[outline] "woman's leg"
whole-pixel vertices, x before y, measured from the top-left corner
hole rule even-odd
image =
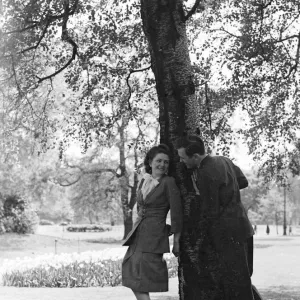
[[[151,300],[149,294],[150,293],[144,292],[139,292],[133,291],[133,292],[135,295],[137,300]]]

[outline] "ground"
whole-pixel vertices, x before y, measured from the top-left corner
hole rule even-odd
[[[282,236],[282,228],[279,228],[278,236],[274,226],[271,226],[270,236],[265,233],[265,226],[258,226],[258,232],[255,236],[254,269],[254,274],[252,279],[253,283],[261,293],[264,300],[300,300],[300,260],[299,256],[300,242],[300,229],[294,229],[292,236]],[[121,247],[121,240],[123,232],[123,226],[116,226],[113,231],[102,233],[71,233],[64,231],[62,227],[56,226],[44,226],[39,228],[38,234],[22,236],[16,235],[4,235],[0,236],[0,268],[4,258],[14,259],[12,258],[27,256],[35,256],[44,253],[55,252],[55,239],[57,244],[56,253],[92,250],[99,250],[107,248]],[[125,300],[135,299],[132,293],[128,288],[121,287],[93,288],[76,288],[72,289],[64,288],[61,289],[57,288],[52,289],[44,288],[24,288],[0,287],[0,300],[51,300],[59,297],[60,300],[88,300],[92,299],[103,300],[109,299],[114,300],[120,299]],[[177,278],[170,279],[170,291],[167,293],[152,294],[152,300],[178,300],[178,283]]]

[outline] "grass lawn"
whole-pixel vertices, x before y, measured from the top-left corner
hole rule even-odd
[[[96,240],[96,239],[100,240],[104,242],[112,241],[112,242],[120,240],[123,238],[124,228],[123,230],[124,227],[119,225],[115,226],[113,226],[111,231],[97,232],[70,232],[66,230],[64,226],[54,225],[52,226],[39,226],[36,233],[38,235],[57,237],[60,238],[74,240]]]
[[[265,232],[265,226],[258,226],[258,233],[254,238],[255,247],[254,252],[254,273],[252,279],[253,284],[258,288],[262,295],[264,300],[300,300],[300,230],[295,228],[292,236],[282,236],[282,231],[280,228],[278,236],[275,227],[271,227],[271,232],[269,236]],[[56,241],[56,253],[82,252],[89,250],[102,250],[106,248],[110,248],[121,247],[121,242],[123,231],[123,226],[115,226],[111,232],[97,233],[90,232],[84,233],[72,233],[64,231],[62,226],[40,226],[36,235],[20,235],[10,234],[0,235],[0,269],[2,263],[5,258],[12,259],[19,257],[29,256],[31,257],[50,252],[55,253],[55,239]],[[129,289],[123,287],[107,288],[56,289],[38,288],[20,288],[0,287],[0,300],[43,300],[54,299],[58,297],[62,300],[76,299],[81,300],[95,299],[99,300],[110,299],[114,300],[116,299],[133,300],[134,297]],[[178,300],[178,280],[175,278],[170,281],[170,292],[161,294],[153,294],[152,300]]]
[[[92,250],[99,250],[121,246],[121,242],[123,231],[123,226],[115,226],[112,231],[100,233],[92,232],[83,232],[75,233],[68,232],[61,226],[54,226],[40,226],[35,234],[20,235],[11,233],[9,234],[0,235],[0,267],[4,259],[14,259],[18,257],[22,258],[25,256],[32,257],[47,253],[61,253],[82,252]]]

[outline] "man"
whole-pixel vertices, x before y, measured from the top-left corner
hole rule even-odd
[[[179,284],[181,300],[253,300],[254,298],[251,280],[253,261],[253,236],[254,232],[241,201],[239,190],[248,186],[248,181],[240,169],[227,157],[207,155],[202,139],[196,136],[187,136],[177,140],[176,146],[181,162],[187,167],[182,170],[185,174],[180,179],[185,188],[184,215],[184,226],[181,238],[181,251],[179,259]]]

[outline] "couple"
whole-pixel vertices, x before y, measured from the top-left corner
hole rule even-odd
[[[172,253],[178,258],[179,293],[182,300],[254,300],[255,292],[251,284],[251,279],[253,263],[253,230],[241,202],[239,189],[247,187],[248,182],[240,169],[227,158],[219,156],[211,156],[206,154],[203,141],[197,136],[184,136],[176,142],[176,148],[183,166],[182,170],[184,175],[179,182],[185,195],[183,202],[174,178],[167,176],[171,155],[167,146],[163,145],[156,146],[150,149],[145,158],[144,163],[146,172],[139,184],[137,198],[138,216],[132,230],[128,235],[123,245],[129,246],[122,263],[122,285],[131,288],[138,300],[150,300],[149,292],[163,292],[168,291],[168,272],[166,263],[163,258],[163,253],[169,252],[169,235],[174,233]],[[171,215],[171,226],[166,225],[166,217],[170,209]]]

